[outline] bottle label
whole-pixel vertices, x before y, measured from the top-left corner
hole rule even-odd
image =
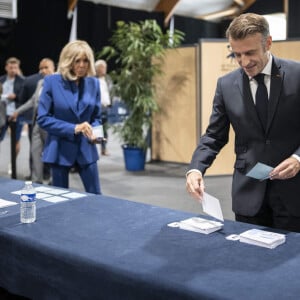
[[[36,194],[34,193],[30,194],[21,194],[21,201],[26,202],[34,202],[36,197]]]

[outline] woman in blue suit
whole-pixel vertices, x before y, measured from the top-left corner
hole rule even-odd
[[[57,73],[45,77],[42,91],[40,97],[37,122],[48,134],[43,154],[43,162],[51,164],[52,180],[54,186],[68,188],[69,184],[69,174],[71,167],[76,166],[78,170],[86,191],[92,193],[101,194],[97,163],[99,158],[95,142],[97,137],[93,133],[93,127],[100,124],[100,119],[101,109],[99,81],[95,78],[94,59],[93,53],[89,45],[84,41],[77,40],[69,43],[62,49],[59,60]]]

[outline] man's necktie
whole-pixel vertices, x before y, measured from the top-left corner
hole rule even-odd
[[[268,94],[267,89],[264,83],[264,74],[261,73],[253,77],[258,82],[258,87],[256,93],[256,109],[264,129],[266,129],[267,124],[268,104]]]

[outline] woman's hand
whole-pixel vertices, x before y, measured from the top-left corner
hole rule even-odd
[[[81,133],[87,138],[91,140],[92,140],[94,136],[93,133],[92,127],[88,122],[85,122],[75,125],[75,134],[77,134]]]

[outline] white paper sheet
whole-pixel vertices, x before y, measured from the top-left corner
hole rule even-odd
[[[207,214],[221,221],[224,221],[223,215],[219,200],[216,198],[206,193],[204,193],[204,196],[202,202],[201,201],[202,205],[203,211]]]
[[[58,196],[51,196],[53,197],[48,197],[43,199],[43,200],[48,202],[55,203],[66,201],[70,200],[69,199],[64,197]]]
[[[36,192],[47,192],[52,189],[52,187],[42,186],[37,186],[39,187],[35,187]]]
[[[10,206],[16,205],[19,204],[15,202],[2,199],[0,199],[0,208],[2,208]]]
[[[11,192],[12,194],[21,195],[21,190],[19,190]]]
[[[69,192],[69,190],[60,189],[52,187],[48,187],[40,186],[39,187],[35,187],[35,190],[37,193],[42,192],[40,193],[45,193],[54,195],[58,195]],[[22,190],[19,190],[11,192],[13,194],[21,195]]]
[[[84,197],[88,196],[86,194],[75,192],[71,192],[69,193],[63,194],[63,196],[71,199],[75,199]]]
[[[53,196],[50,194],[45,193],[41,192],[37,192],[36,194],[36,198],[38,199],[42,199]]]
[[[57,189],[58,188],[53,188],[51,189],[46,191],[46,193],[54,195],[59,195],[69,192],[69,190]]]

